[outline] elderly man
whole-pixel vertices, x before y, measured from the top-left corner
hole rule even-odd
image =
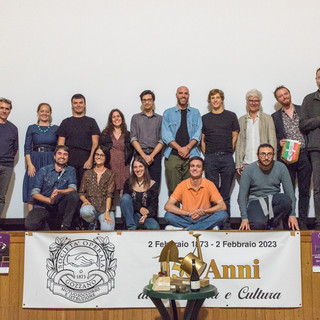
[[[164,217],[167,222],[171,224],[166,227],[166,230],[201,230],[212,229],[221,226],[228,216],[226,212],[226,206],[214,183],[207,179],[202,177],[204,169],[204,163],[202,158],[195,156],[190,159],[189,164],[189,168],[190,178],[183,181],[179,184],[165,205],[165,210],[167,211]],[[178,201],[182,204],[182,209],[175,206]]]
[[[69,160],[69,165],[73,166],[76,170],[78,187],[80,186],[82,177],[85,169],[91,169],[93,162],[93,153],[98,144],[100,132],[98,125],[94,119],[86,116],[86,98],[81,94],[76,94],[71,97],[72,111],[73,116],[63,120],[58,130],[59,139],[58,140],[58,145],[65,145],[70,149]]]
[[[295,198],[292,184],[288,170],[284,164],[278,161],[273,161],[274,153],[274,148],[269,144],[261,144],[258,148],[257,156],[258,160],[245,168],[242,174],[240,181],[238,200],[242,221],[239,230],[264,230],[270,227],[272,228],[277,227],[280,221],[285,221],[284,228],[286,228],[286,221],[288,221],[288,226],[293,230],[299,230],[298,223],[295,214]],[[280,192],[282,183],[284,194]]]
[[[145,90],[140,95],[142,113],[134,114],[131,120],[130,130],[131,140],[133,146],[138,154],[142,156],[145,161],[147,162],[149,171],[151,178],[157,182],[159,188],[160,188],[161,178],[161,151],[163,147],[163,143],[161,137],[161,129],[162,117],[155,112],[155,94],[150,90]]]
[[[8,99],[4,98],[0,98],[0,163],[0,218],[3,211],[5,204],[5,198],[8,188],[13,170],[15,156],[18,150],[18,131],[16,126],[7,120],[10,113],[12,109],[12,102]]]
[[[25,221],[26,230],[69,230],[70,228],[73,217],[77,209],[79,202],[79,197],[76,191],[77,187],[76,173],[74,168],[67,165],[69,152],[68,148],[63,145],[58,145],[55,150],[54,155],[55,163],[41,168],[36,175],[34,186],[31,193],[34,200],[34,207],[29,213]]]
[[[200,143],[202,125],[201,116],[199,110],[189,106],[189,88],[182,86],[177,89],[176,95],[177,101],[177,106],[165,110],[162,122],[162,139],[168,147],[164,153],[165,161],[165,173],[169,196],[171,195],[178,183],[179,183],[189,177],[189,169],[188,165],[190,157],[201,155],[196,145]]]
[[[224,92],[219,89],[212,89],[208,95],[208,107],[210,112],[202,116],[203,127],[202,128],[201,149],[205,157],[205,174],[206,178],[213,182],[218,189],[227,207],[227,211],[230,218],[230,192],[235,173],[235,165],[233,155],[239,131],[239,126],[236,114],[225,109],[224,104]],[[230,219],[228,219],[223,226],[224,229],[230,229]]]
[[[277,143],[274,123],[271,116],[262,112],[261,105],[262,96],[261,92],[255,89],[251,89],[246,95],[246,103],[247,113],[239,118],[240,131],[237,142],[236,149],[236,168],[239,175],[241,175],[244,167],[257,160],[257,156],[256,151],[259,145],[263,143],[269,143],[275,150],[277,146]]]
[[[315,230],[320,230],[320,67],[316,72],[316,82],[319,89],[315,92],[308,95],[304,98],[301,110],[300,123],[300,130],[307,135],[307,148],[310,155],[312,164],[313,172],[313,182],[314,190],[313,188],[316,223],[315,226]]]
[[[287,140],[296,140],[301,142],[299,157],[297,162],[291,163],[292,164],[284,162],[289,172],[293,186],[295,186],[296,177],[298,178],[299,200],[298,204],[299,210],[299,225],[301,230],[308,230],[306,223],[308,215],[308,211],[310,195],[310,188],[312,169],[306,146],[306,138],[299,129],[299,122],[301,111],[301,106],[294,105],[291,100],[290,90],[283,86],[278,86],[274,92],[274,95],[278,103],[281,104],[282,108],[271,115],[275,124],[277,143],[277,156],[280,161],[282,148],[285,144]]]

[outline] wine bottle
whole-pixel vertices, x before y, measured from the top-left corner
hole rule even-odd
[[[192,292],[196,292],[200,291],[200,282],[199,275],[196,269],[195,264],[195,259],[192,259],[192,271],[190,277],[190,288]]]

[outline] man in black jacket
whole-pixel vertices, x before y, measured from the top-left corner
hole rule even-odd
[[[307,146],[311,159],[313,171],[313,180],[314,190],[313,188],[316,223],[315,229],[320,231],[320,67],[316,72],[316,82],[319,89],[315,92],[308,95],[304,98],[301,110],[300,125],[300,130],[307,135],[308,143],[307,141]]]
[[[290,174],[293,186],[295,186],[296,177],[298,178],[299,198],[299,224],[301,230],[307,230],[306,219],[307,221],[310,195],[310,188],[312,169],[308,156],[306,141],[306,138],[299,129],[299,125],[301,110],[301,106],[295,105],[291,102],[291,95],[289,89],[283,86],[278,86],[274,92],[274,95],[279,104],[281,104],[282,108],[271,115],[275,124],[277,143],[277,153],[278,151],[277,159],[281,160],[281,153],[283,145],[285,144],[287,139],[292,140],[297,140],[301,142],[299,158],[298,161],[290,164],[283,161],[286,165]]]

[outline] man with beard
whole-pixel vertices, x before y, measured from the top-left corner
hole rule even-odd
[[[273,228],[277,227],[281,219],[284,223],[283,227],[287,230],[287,224],[290,229],[295,230],[299,230],[298,223],[295,214],[295,198],[292,184],[288,170],[284,164],[278,161],[273,161],[274,153],[274,148],[269,144],[261,144],[257,151],[258,161],[254,162],[245,168],[241,176],[238,200],[242,221],[239,230],[265,230],[269,227]],[[285,194],[280,192],[281,183]]]
[[[77,209],[79,202],[79,198],[76,185],[76,176],[75,169],[72,167],[67,165],[69,151],[67,147],[63,145],[58,145],[55,150],[54,155],[55,163],[41,168],[36,175],[34,186],[31,192],[34,202],[34,207],[29,213],[25,220],[25,225],[27,230],[69,230],[70,228],[73,217]]]
[[[199,110],[189,106],[189,88],[182,86],[177,89],[176,95],[177,101],[177,106],[168,109],[163,113],[162,128],[162,140],[168,147],[164,153],[165,161],[165,173],[169,196],[171,195],[178,184],[189,177],[189,158],[195,156],[200,156],[200,153],[197,147],[200,141],[202,125],[201,116]]]
[[[314,202],[316,223],[315,224],[315,230],[320,230],[320,67],[316,72],[316,82],[319,89],[315,92],[308,95],[304,98],[301,109],[300,125],[299,126],[301,131],[307,135],[307,147],[311,160],[313,172],[313,187]]]
[[[280,161],[282,148],[286,144],[287,139],[300,141],[301,143],[298,161],[290,164],[284,162],[289,172],[293,186],[295,186],[296,177],[298,178],[299,200],[298,204],[299,212],[299,225],[301,230],[308,230],[306,223],[308,215],[308,211],[310,195],[310,188],[312,169],[307,150],[306,142],[306,138],[299,129],[299,123],[301,111],[301,106],[295,105],[291,102],[291,95],[289,89],[283,86],[278,86],[274,92],[274,95],[278,103],[281,104],[282,108],[271,115],[275,124],[277,143],[277,157]]]
[[[58,145],[65,145],[70,149],[69,158],[69,164],[76,169],[77,179],[78,189],[85,169],[91,169],[93,162],[93,153],[98,144],[100,132],[98,125],[94,119],[86,116],[86,98],[81,94],[75,94],[71,99],[73,116],[63,120],[58,130]]]

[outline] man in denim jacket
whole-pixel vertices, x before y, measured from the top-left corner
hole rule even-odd
[[[200,153],[197,147],[200,141],[201,136],[202,124],[201,116],[199,110],[189,106],[189,88],[182,86],[177,89],[176,95],[177,101],[177,106],[168,109],[163,113],[162,128],[162,140],[168,146],[164,154],[165,160],[165,173],[169,196],[171,195],[178,184],[189,177],[189,167],[188,169],[189,158],[195,156],[200,156]]]

